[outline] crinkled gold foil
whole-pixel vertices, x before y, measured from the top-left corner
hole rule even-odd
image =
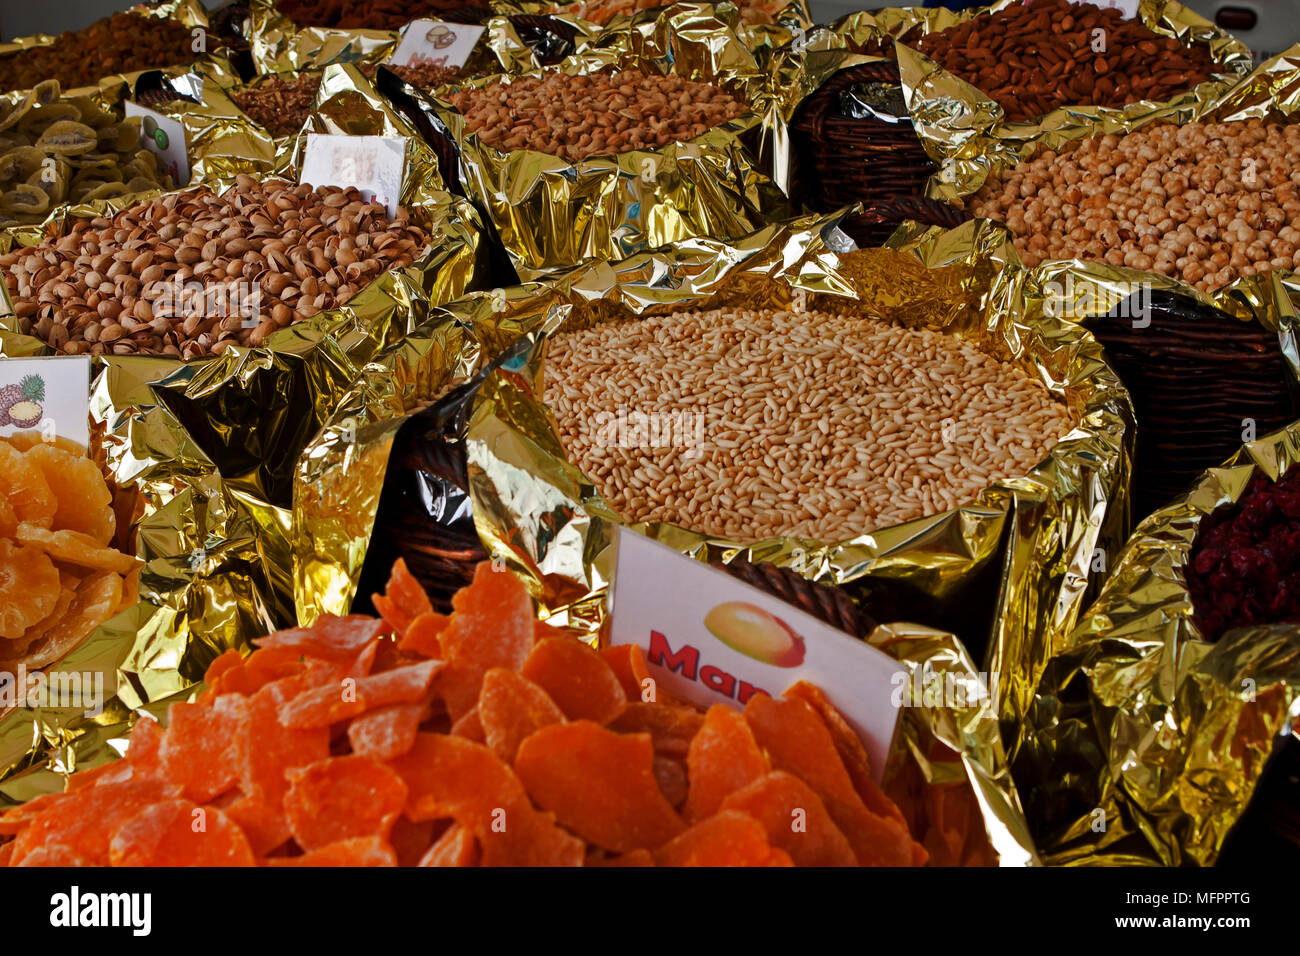
[[[216,357],[184,361],[154,356],[98,357],[91,412],[96,447],[117,487],[139,496],[132,534],[135,551],[145,562],[138,603],[94,632],[60,667],[80,667],[89,660],[105,671],[108,697],[103,714],[92,720],[70,710],[16,711],[0,719],[0,802],[62,787],[62,774],[121,753],[129,721],[140,712],[162,713],[168,701],[191,694],[211,660],[228,647],[246,647],[250,639],[294,622],[291,541],[292,482],[297,456],[373,356],[408,332],[432,306],[461,296],[475,283],[481,232],[472,206],[443,192],[429,153],[366,84],[343,96],[353,72],[339,67],[308,128],[405,136],[411,141],[402,203],[434,236],[430,249],[408,268],[387,271],[346,304],[273,333],[259,348],[231,348]],[[12,314],[0,322],[0,355],[48,353],[42,342],[15,333]],[[205,184],[218,191],[230,183],[219,177]]]
[[[1029,122],[1006,122],[1002,108],[982,92],[902,42],[894,43],[901,81],[910,115],[923,148],[941,166],[928,187],[931,197],[948,200],[977,191],[993,167],[1012,164],[1041,147],[1054,149],[1087,136],[1126,131],[1154,120],[1186,121],[1200,116],[1208,102],[1226,95],[1252,68],[1252,54],[1243,43],[1174,0],[1140,0],[1137,18],[1156,34],[1178,38],[1182,43],[1207,45],[1225,79],[1210,79],[1191,90],[1165,102],[1140,101],[1120,107],[1066,106]],[[836,70],[855,63],[847,61],[833,69],[821,52],[851,49],[872,41],[891,43],[914,29],[925,35],[938,32],[976,17],[1020,4],[1020,0],[1000,0],[989,6],[957,11],[942,8],[902,7],[853,14],[809,35],[806,53],[790,47],[778,52],[776,61],[777,89],[790,89],[792,84],[808,85],[800,74],[808,73],[818,86]]]
[[[250,21],[249,52],[258,74],[297,72],[304,69],[320,69],[333,63],[381,63],[395,50],[397,36],[396,31],[376,30],[343,30],[314,27],[300,27],[275,9],[273,0],[249,0]]]
[[[762,172],[743,139],[762,122],[758,113],[746,113],[685,143],[571,162],[530,150],[504,152],[481,142],[477,135],[466,132],[463,116],[446,102],[427,96],[425,101],[450,132],[460,149],[461,180],[469,196],[486,209],[519,275],[527,280],[573,266],[587,258],[622,259],[647,249],[668,247],[701,236],[726,239],[745,236],[786,206],[785,197]],[[608,68],[638,68],[652,74],[670,72],[697,80],[714,82],[751,104],[759,100],[767,80],[756,59],[732,30],[704,7],[685,5],[670,7],[628,31],[606,31],[555,68],[471,81],[463,86],[484,86],[496,79],[507,82],[552,71],[584,76]]]
[[[1299,423],[1247,444],[1221,467],[1209,469],[1183,498],[1147,517],[1130,538],[1095,604],[1089,608],[1048,670],[1028,714],[1024,745],[1013,766],[1045,858],[1051,863],[1078,865],[1132,864],[1213,865],[1226,835],[1245,810],[1278,736],[1300,731],[1300,628],[1292,624],[1235,629],[1209,644],[1195,626],[1183,571],[1202,519],[1222,505],[1237,501],[1257,471],[1275,480],[1300,460]]]

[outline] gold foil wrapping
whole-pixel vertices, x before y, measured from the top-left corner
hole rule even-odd
[[[1057,657],[1052,661],[1028,715],[1025,743],[1013,766],[1045,858],[1052,863],[1078,865],[1213,865],[1228,832],[1246,808],[1277,737],[1300,729],[1300,628],[1289,624],[1231,630],[1213,644],[1206,642],[1194,624],[1183,571],[1202,519],[1220,506],[1237,501],[1256,472],[1275,480],[1300,460],[1300,423],[1249,443],[1222,466],[1206,471],[1186,496],[1143,520],[1128,542],[1095,604],[1087,610]]]
[[[750,233],[785,206],[784,196],[760,170],[758,160],[745,141],[763,122],[758,112],[745,113],[685,143],[591,158],[575,163],[530,150],[500,151],[466,131],[463,116],[448,104],[434,98],[429,104],[449,130],[460,151],[461,180],[468,195],[487,210],[520,277],[527,281],[577,264],[588,258],[616,259],[702,237],[733,239]],[[550,70],[581,76],[612,68],[637,68],[651,74],[671,73],[713,83],[751,104],[761,101],[766,79],[753,52],[708,7],[671,7],[623,32],[606,31],[582,51]],[[508,82],[543,71],[496,78]],[[493,82],[487,78],[463,84],[472,88]]]
[[[17,710],[0,719],[0,802],[62,787],[61,774],[121,752],[128,723],[143,709],[159,715],[169,700],[190,694],[215,655],[294,621],[290,534],[293,474],[298,455],[373,355],[405,334],[432,306],[463,295],[476,281],[480,233],[472,207],[444,192],[430,154],[366,84],[346,94],[351,72],[339,68],[308,128],[409,138],[403,204],[433,235],[431,247],[410,266],[385,273],[345,305],[282,329],[257,348],[233,348],[218,356],[186,362],[155,356],[99,357],[91,407],[93,454],[104,458],[114,485],[137,498],[132,534],[135,553],[144,560],[138,604],[100,627],[59,666],[104,672],[107,697],[103,713],[91,719],[75,709]],[[44,343],[15,333],[12,313],[0,325],[0,355],[47,353]],[[206,183],[219,192],[237,172]],[[297,176],[287,158],[282,172]],[[283,160],[297,144],[288,141]]]

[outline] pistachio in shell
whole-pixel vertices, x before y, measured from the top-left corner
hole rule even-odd
[[[66,120],[53,123],[38,139],[36,147],[47,152],[59,153],[65,155],[78,155],[93,151],[98,144],[98,139],[94,129],[79,122]]]

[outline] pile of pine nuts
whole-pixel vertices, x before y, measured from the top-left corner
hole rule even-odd
[[[1073,426],[1067,410],[1041,382],[1016,366],[1000,362],[958,337],[835,314],[716,310],[649,317],[554,335],[546,347],[544,399],[553,414],[565,449],[615,510],[627,521],[662,521],[741,542],[786,535],[833,543],[971,502],[990,482],[1029,472]]]
[[[1032,266],[1046,260],[1082,258],[1175,276],[1203,291],[1211,291],[1240,278],[1275,269],[1300,269],[1300,174],[1293,159],[1300,151],[1300,124],[1272,124],[1253,119],[1245,122],[1148,126],[1124,135],[1085,140],[1068,153],[1045,152],[1008,170],[1000,180],[987,183],[972,203],[974,215],[1006,221],[1024,263]]]
[[[0,256],[21,332],[34,335],[64,354],[164,354],[188,359],[220,352],[231,345],[256,346],[270,333],[347,301],[384,271],[411,263],[430,240],[426,231],[410,222],[403,208],[391,223],[382,204],[364,201],[356,190],[303,185],[242,175],[220,198],[205,187],[173,193],[127,209],[113,217],[78,222],[68,234]]]
[[[592,156],[614,154],[635,149],[655,149],[673,142],[685,142],[749,110],[746,105],[718,87],[672,75],[651,77],[635,69],[618,72],[576,76],[552,72],[453,92],[447,99],[465,115],[467,129],[485,143],[503,151],[533,149],[574,162]]]

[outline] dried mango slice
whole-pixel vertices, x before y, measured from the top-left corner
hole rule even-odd
[[[279,712],[288,691],[277,682],[273,682],[258,690],[249,700],[243,750],[244,764],[241,770],[240,787],[246,795],[257,797],[272,806],[279,806],[288,787],[285,775],[288,769],[306,766],[324,759],[329,755],[329,728],[295,729],[284,726],[279,720]]]
[[[479,709],[476,705],[464,714],[453,723],[448,732],[452,735],[472,740],[481,743],[485,743],[486,739]]]
[[[141,810],[115,830],[110,844],[109,857],[112,866],[149,866],[172,867],[190,866],[221,867],[252,866],[255,858],[243,831],[216,807],[201,807],[186,799],[173,799],[156,803]]]
[[[238,780],[243,760],[241,749],[247,738],[243,725],[249,720],[247,699],[238,695],[225,695],[208,704],[178,702],[170,705],[168,715],[168,729],[162,740],[160,752],[164,777],[183,786],[183,796],[200,803],[204,803],[234,787]]]
[[[649,676],[648,666],[643,649],[637,644],[621,644],[607,647],[601,650],[601,655],[617,676],[629,702],[640,702]]]
[[[0,441],[0,496],[4,496],[12,507],[20,523],[26,523],[45,528],[51,527],[58,504],[40,469],[12,444]]]
[[[356,717],[348,726],[347,735],[354,753],[378,760],[389,760],[408,752],[414,743],[426,706],[421,703],[406,703],[382,707]]]
[[[104,571],[93,573],[80,581],[73,601],[63,619],[50,627],[43,636],[30,647],[23,658],[29,669],[44,667],[62,658],[79,644],[97,627],[112,616],[120,605],[124,579],[116,573]]]
[[[786,771],[802,779],[823,801],[830,815],[849,841],[861,865],[909,866],[913,861],[912,841],[906,827],[891,818],[881,817],[869,811],[858,794],[838,754],[830,733],[816,712],[803,700],[796,698],[775,699],[764,695],[755,695],[746,705],[745,716],[759,744],[767,753],[774,769]]]
[[[392,567],[384,594],[373,594],[372,601],[376,610],[398,636],[403,636],[414,619],[423,614],[433,614],[433,607],[426,593],[409,571],[403,559],[399,558]]]
[[[649,734],[618,734],[588,720],[543,727],[520,744],[514,768],[535,803],[554,814],[561,824],[599,847],[617,852],[660,846],[681,832],[685,825],[660,790],[653,769],[654,749]]]
[[[42,812],[60,799],[60,794],[51,793],[37,796],[23,804],[8,809],[0,813],[0,836],[12,836],[18,834],[27,826]]]
[[[20,638],[13,641],[7,648],[0,644],[0,661],[10,658],[22,658],[33,644],[45,637],[66,619],[76,599],[78,581],[69,575],[59,573],[60,587],[54,608],[48,615],[25,630]]]
[[[479,842],[484,866],[581,866],[584,850],[582,842],[555,826],[552,816],[535,811],[517,775],[485,746],[463,738],[440,734],[420,733],[412,750],[390,764],[406,781],[410,791],[405,815],[415,820],[451,817],[471,831]]]
[[[22,867],[87,867],[96,865],[89,860],[65,845],[60,843],[48,843],[27,854],[20,862],[15,864],[11,861],[8,865],[14,865]]]
[[[110,547],[104,547],[93,538],[78,531],[67,530],[53,531],[25,521],[20,523],[15,537],[19,542],[47,553],[52,559],[79,567],[110,571],[125,575],[137,566],[137,559]]]
[[[420,867],[472,867],[478,865],[480,854],[476,839],[469,829],[457,823],[453,823],[429,849],[419,862]]]
[[[456,666],[458,675],[454,698],[443,689],[444,699],[453,718],[459,717],[476,702],[482,674],[493,666],[519,671],[533,644],[534,618],[531,600],[523,583],[517,576],[506,571],[494,571],[491,564],[484,562],[477,567],[472,583],[454,594],[452,620],[439,636],[439,642],[445,659]]]
[[[13,842],[0,844],[0,868],[9,866],[13,851]]]
[[[428,694],[434,678],[442,664],[438,661],[424,661],[359,678],[349,678],[305,691],[281,708],[280,719],[284,726],[298,728],[327,727],[333,723],[389,704],[417,702]]]
[[[39,468],[57,503],[51,526],[54,531],[69,530],[83,533],[100,545],[107,545],[112,539],[117,525],[112,505],[112,495],[98,465],[84,456],[72,454],[52,444],[41,443],[26,453],[27,459]]]
[[[598,652],[582,641],[568,637],[547,638],[536,644],[519,670],[520,674],[543,688],[570,720],[586,719],[603,725],[617,718],[627,705],[625,690],[615,673]]]
[[[311,851],[296,857],[281,857],[264,860],[267,866],[278,867],[393,867],[398,865],[395,851],[383,838],[374,836],[346,839]]]
[[[258,796],[241,796],[222,807],[224,813],[237,824],[245,835],[255,856],[261,858],[284,845],[293,836],[288,819],[281,805],[273,806]]]
[[[879,787],[871,776],[869,758],[861,740],[840,712],[834,706],[821,688],[801,680],[788,688],[783,696],[801,699],[815,710],[828,730],[859,795],[870,811],[880,816],[891,817],[906,827],[906,822],[901,810]]]
[[[661,866],[702,867],[735,866],[765,866],[773,854],[763,825],[747,814],[728,809],[698,823],[658,849],[654,854],[656,863]]]
[[[109,865],[109,842],[116,828],[147,806],[179,795],[180,787],[153,778],[103,784],[63,795],[43,808],[16,837],[12,865],[19,865],[28,854],[49,843],[61,843],[89,861],[91,865]]]
[[[353,659],[371,642],[386,631],[384,622],[374,618],[358,615],[339,616],[323,615],[308,628],[294,628],[280,631],[253,641],[260,649],[279,648],[295,651],[299,654],[328,659],[335,658]]]
[[[769,772],[770,767],[743,715],[722,704],[714,704],[708,711],[699,732],[692,739],[687,756],[690,785],[685,811],[685,818],[692,823],[716,813],[726,797]]]
[[[451,617],[433,612],[421,614],[412,620],[403,633],[398,645],[402,650],[429,658],[441,659],[442,651],[438,637],[451,621]]]
[[[208,687],[206,693],[211,694],[213,689],[213,684],[225,674],[243,668],[244,658],[239,651],[232,648],[225,651],[210,663],[205,671],[204,680]]]
[[[436,693],[442,700],[449,715],[454,721],[464,716],[475,707],[481,692],[481,685],[485,669],[473,664],[467,665],[448,663],[440,671],[435,682]]]
[[[694,708],[664,703],[644,702],[637,701],[627,704],[622,714],[608,725],[613,729],[623,733],[650,733],[657,753],[669,756],[685,756],[694,737],[704,723],[705,715]]]
[[[38,550],[0,539],[0,638],[20,639],[28,628],[38,624],[53,613],[59,601],[61,589],[59,572],[51,560]],[[4,656],[4,649],[0,644],[0,656]]]
[[[503,668],[493,668],[485,673],[478,705],[476,709],[486,743],[497,756],[508,763],[513,762],[520,743],[541,727],[565,721],[564,714],[543,688],[525,677]]]
[[[290,787],[283,803],[295,840],[305,850],[317,849],[342,840],[371,836],[387,838],[389,830],[406,803],[407,788],[401,777],[385,764],[365,756],[349,755],[329,758],[303,768],[288,771]]]
[[[722,810],[737,810],[747,813],[764,825],[770,843],[788,853],[797,866],[814,866],[851,867],[857,865],[857,858],[847,839],[831,818],[822,801],[807,784],[790,774],[776,771],[757,779],[745,787],[730,794],[722,803]]]

